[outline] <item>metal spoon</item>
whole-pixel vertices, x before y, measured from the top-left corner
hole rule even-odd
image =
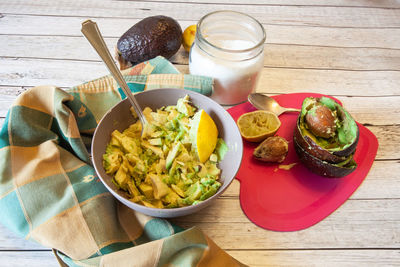
[[[274,113],[278,116],[285,112],[300,112],[300,109],[292,108],[286,108],[281,106],[272,98],[263,94],[259,93],[253,93],[248,96],[248,100],[252,105],[258,109],[270,111]]]
[[[82,23],[81,31],[96,51],[103,61],[116,81],[124,92],[127,97],[131,103],[142,124],[142,134],[146,124],[146,120],[143,114],[142,110],[128,86],[120,71],[116,65],[109,51],[99,30],[96,23],[90,20],[87,20]]]

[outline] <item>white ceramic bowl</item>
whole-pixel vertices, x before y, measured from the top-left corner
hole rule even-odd
[[[127,99],[120,102],[110,109],[104,116],[97,127],[92,140],[92,160],[96,171],[99,177],[108,190],[120,201],[127,206],[135,210],[151,216],[167,218],[182,216],[196,212],[212,203],[231,183],[240,167],[243,151],[243,145],[240,133],[235,122],[226,110],[217,103],[208,97],[198,93],[181,89],[154,89],[135,94],[137,101],[142,108],[149,107],[154,110],[163,106],[172,105],[176,105],[178,99],[183,97],[188,94],[192,102],[197,108],[205,110],[213,119],[217,126],[219,133],[219,137],[222,137],[228,146],[228,151],[223,159],[219,164],[219,168],[222,170],[220,181],[222,185],[215,195],[198,204],[184,207],[168,209],[160,209],[148,207],[129,201],[125,192],[117,189],[115,185],[111,182],[112,177],[105,173],[102,157],[104,153],[112,132],[116,129],[122,131],[134,122],[129,109],[131,105]]]

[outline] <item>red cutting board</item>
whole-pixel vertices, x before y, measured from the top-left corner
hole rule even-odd
[[[366,128],[358,123],[360,134],[356,152],[354,158],[358,165],[355,171],[342,178],[326,178],[313,173],[300,163],[294,149],[292,138],[296,120],[300,113],[285,113],[279,116],[282,124],[277,134],[289,141],[289,149],[288,154],[284,162],[279,164],[260,162],[253,158],[252,154],[258,143],[251,143],[244,140],[244,147],[242,163],[236,177],[240,182],[240,198],[241,208],[249,219],[257,225],[263,228],[276,231],[294,231],[307,228],[321,221],[343,204],[360,185],[367,175],[374,161],[378,147],[378,142],[375,136]],[[301,108],[303,99],[307,97],[320,97],[322,94],[306,93],[296,93],[272,96],[281,106],[288,107]],[[227,109],[235,121],[244,113],[256,110],[249,102]],[[290,170],[279,169],[279,165],[286,165],[296,163]]]

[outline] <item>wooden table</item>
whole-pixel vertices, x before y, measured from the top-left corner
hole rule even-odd
[[[206,232],[217,244],[243,263],[254,266],[400,266],[400,30],[400,2],[394,0],[372,1],[364,0],[344,1],[268,0],[248,1],[244,0],[104,1],[57,1],[41,0],[29,1],[1,0],[0,8],[0,125],[4,120],[8,108],[20,93],[34,86],[50,84],[65,88],[108,74],[107,70],[80,32],[81,23],[89,17],[97,22],[110,49],[114,49],[117,40],[129,27],[144,17],[161,14],[176,18],[183,28],[196,23],[200,17],[212,11],[226,9],[248,13],[263,23],[267,33],[265,61],[261,79],[257,90],[271,95],[283,93],[306,92],[329,94],[338,98],[356,119],[376,135],[380,144],[377,156],[369,175],[348,201],[323,221],[305,230],[293,232],[275,232],[256,227],[242,212],[239,202],[239,183],[236,179],[215,205],[195,215],[174,220],[185,228],[196,225]],[[50,249],[22,239],[4,227],[0,225],[0,266],[57,266],[57,262]],[[183,72],[188,73],[188,56],[182,50],[170,60]]]

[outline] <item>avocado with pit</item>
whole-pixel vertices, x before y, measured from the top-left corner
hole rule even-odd
[[[182,30],[177,21],[170,17],[159,15],[161,16],[153,16],[145,18],[134,25],[119,38],[117,45],[118,52],[123,59],[130,62],[134,65],[153,58],[157,56],[162,56],[168,59],[178,51],[181,45],[182,39]]]
[[[327,97],[316,98],[310,97],[304,99],[301,112],[298,118],[293,137],[294,146],[301,162],[309,169],[313,172],[325,177],[342,177],[348,175],[356,169],[357,165],[353,158],[357,145],[359,137],[359,130],[357,124],[350,114],[340,105],[332,99]]]

